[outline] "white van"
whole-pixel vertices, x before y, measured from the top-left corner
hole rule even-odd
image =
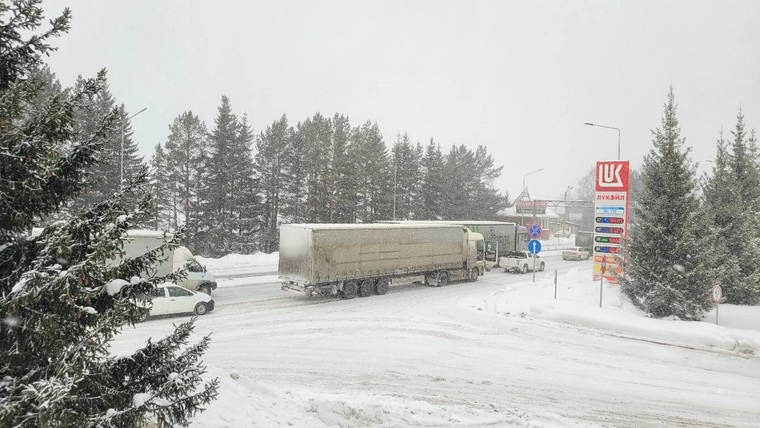
[[[215,277],[207,271],[205,267],[198,262],[187,247],[179,247],[172,251],[167,251],[164,255],[165,260],[157,265],[155,271],[148,273],[154,275],[166,275],[184,268],[187,272],[187,276],[177,284],[193,291],[199,291],[210,295],[212,290],[217,288]],[[164,234],[164,232],[149,230],[129,230],[122,239],[123,243],[123,257],[135,257],[141,255],[162,245],[164,241],[171,238],[171,234]]]

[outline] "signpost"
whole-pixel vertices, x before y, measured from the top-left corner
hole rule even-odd
[[[535,239],[531,239],[527,245],[530,253],[533,254],[533,282],[535,282],[536,264],[536,256],[541,250],[541,242]],[[539,230],[538,235],[540,235],[540,227],[537,229]],[[534,229],[531,227],[531,231]],[[533,224],[537,227],[538,225]]]
[[[719,285],[715,285],[712,290],[712,296],[713,300],[716,305],[716,326],[718,323],[718,310],[720,302],[722,298],[722,289]]]
[[[609,284],[617,284],[617,276],[625,275],[619,264],[623,261],[620,254],[624,239],[627,234],[629,175],[629,161],[618,161],[597,161],[595,206],[594,221],[594,239],[593,250],[594,256],[593,277],[594,281],[606,276]]]
[[[530,236],[535,239],[539,238],[540,237],[542,233],[542,229],[540,225],[536,223],[534,223],[534,224],[530,226],[529,231]]]

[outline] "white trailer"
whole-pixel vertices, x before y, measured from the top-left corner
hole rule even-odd
[[[386,294],[392,280],[419,276],[424,278],[424,283],[436,286],[446,285],[451,280],[475,280],[485,272],[483,236],[457,225],[343,224],[292,224],[280,226],[279,278],[283,281],[282,289],[304,293],[309,296],[316,294],[339,296],[349,299],[357,295]]]

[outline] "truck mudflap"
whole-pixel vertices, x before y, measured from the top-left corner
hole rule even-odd
[[[308,297],[312,296],[314,292],[313,287],[309,287],[299,284],[292,282],[283,282],[281,288],[284,291],[290,291],[299,293],[304,294]]]

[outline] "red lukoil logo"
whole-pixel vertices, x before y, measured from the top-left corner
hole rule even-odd
[[[597,161],[596,178],[596,191],[628,191],[629,171],[629,161]]]

